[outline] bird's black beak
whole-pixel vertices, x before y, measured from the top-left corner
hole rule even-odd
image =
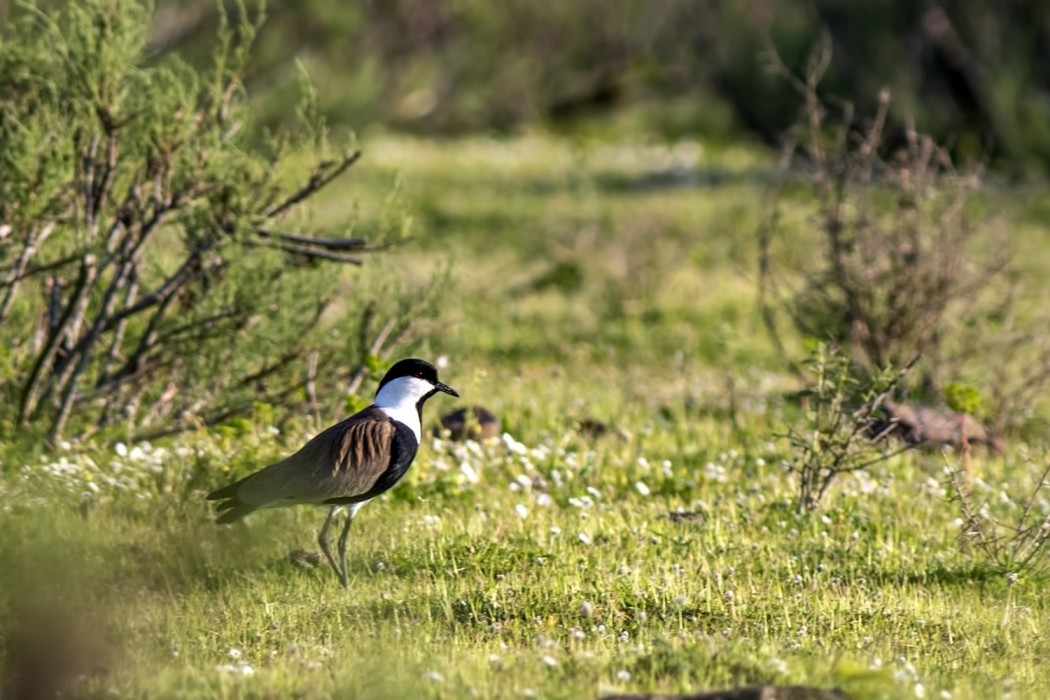
[[[435,389],[437,390],[458,398],[460,396],[458,392],[451,387],[438,381],[435,385]]]

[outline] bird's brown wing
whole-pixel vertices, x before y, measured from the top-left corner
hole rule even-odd
[[[216,492],[219,497],[234,497],[238,507],[254,509],[287,504],[320,503],[333,499],[350,498],[368,493],[391,464],[391,446],[397,429],[391,419],[380,410],[371,407],[321,432],[293,455],[246,478],[228,493]]]

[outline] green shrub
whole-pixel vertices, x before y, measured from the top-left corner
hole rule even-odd
[[[348,291],[331,263],[358,264],[371,243],[401,236],[407,219],[392,207],[370,242],[349,232],[312,233],[299,206],[356,162],[361,152],[351,148],[333,152],[307,89],[297,124],[259,144],[245,135],[254,131],[244,89],[244,69],[261,19],[239,7],[237,23],[222,21],[210,70],[197,71],[176,60],[151,61],[146,51],[149,11],[133,0],[92,0],[68,5],[52,16],[30,6],[7,31],[0,54],[0,322],[4,360],[0,382],[5,430],[45,430],[56,441],[71,423],[80,434],[96,431],[164,433],[244,415],[260,402],[287,409],[317,403],[316,386],[342,388],[368,355],[381,355],[404,336],[414,314],[407,296],[358,291],[350,318],[341,319],[346,333],[325,333],[321,318],[333,298]]]

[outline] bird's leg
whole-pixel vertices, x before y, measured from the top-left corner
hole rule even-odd
[[[330,510],[328,515],[319,533],[318,542],[321,549],[334,571],[341,581],[345,581],[345,573],[340,568],[330,549],[329,541],[327,535],[330,527],[336,515],[343,508],[340,506],[333,506]]]
[[[340,563],[342,572],[340,579],[344,588],[348,588],[347,575],[346,551],[348,536],[351,526],[357,508],[351,507],[348,511],[343,529],[338,542]]]

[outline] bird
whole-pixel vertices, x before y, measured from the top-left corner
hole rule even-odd
[[[439,392],[459,398],[458,392],[438,379],[437,369],[425,360],[411,358],[401,360],[392,365],[379,383],[373,404],[323,431],[290,456],[209,494],[207,500],[219,500],[217,524],[233,523],[260,509],[307,504],[330,507],[318,537],[320,547],[343,587],[347,588],[346,544],[351,525],[358,510],[369,501],[394,486],[405,474],[415,458],[420,442],[423,403]],[[327,532],[343,510],[347,514],[338,541],[338,560],[332,551]]]

